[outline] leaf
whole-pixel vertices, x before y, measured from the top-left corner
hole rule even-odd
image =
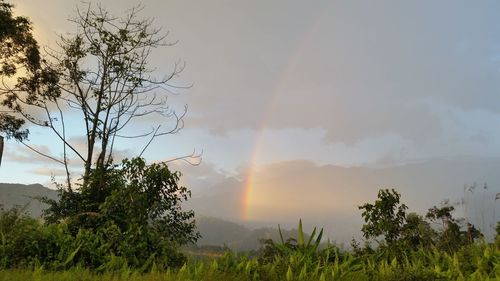
[[[285,243],[282,233],[281,229],[279,224],[278,223],[278,228],[281,241],[282,245],[286,244]]]
[[[306,247],[309,247],[310,246],[313,239],[315,235],[317,229],[315,226],[311,234],[307,243]]]
[[[150,255],[139,270],[139,272],[144,273],[147,271],[154,262],[154,261],[156,254],[157,253],[154,253]]]
[[[315,248],[316,250],[319,246],[322,238],[323,232],[323,227],[320,231],[320,233],[319,233],[317,238],[315,242]]]
[[[307,264],[304,264],[304,266],[302,268],[298,278],[300,280],[308,280],[306,279],[307,277]]]
[[[286,279],[287,281],[291,281],[293,278],[293,274],[290,266],[288,266],[288,269],[286,275]]]
[[[299,238],[298,242],[299,246],[303,246],[304,244],[304,235],[302,227],[302,223],[301,219],[299,219],[298,232]]]
[[[81,247],[81,244],[69,255],[64,263],[65,266],[69,264],[74,258],[79,251]]]

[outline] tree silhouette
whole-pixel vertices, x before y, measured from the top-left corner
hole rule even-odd
[[[40,68],[40,55],[38,45],[32,34],[32,25],[27,17],[14,16],[12,11],[13,5],[0,0],[0,75],[4,84],[6,79],[14,79],[19,72],[23,72],[27,75],[34,75]],[[5,108],[0,108],[0,163],[1,165],[4,143],[4,137],[21,141],[27,138],[29,131],[22,128],[25,122],[23,119],[15,115],[16,108],[11,104],[11,100],[7,99],[5,94],[0,93],[0,104]]]

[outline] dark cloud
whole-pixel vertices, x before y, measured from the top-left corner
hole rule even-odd
[[[351,143],[387,134],[394,134],[418,143],[441,137],[445,132],[441,124],[444,113],[439,112],[434,103],[441,103],[464,110],[464,115],[470,115],[472,110],[479,109],[499,113],[495,105],[500,101],[496,93],[499,88],[497,66],[491,59],[497,52],[499,26],[493,8],[487,5],[469,6],[463,2],[444,2],[438,3],[428,2],[390,4],[386,2],[359,5],[353,2],[335,2],[310,18],[308,24],[301,23],[301,31],[295,33],[294,44],[283,46],[278,41],[288,37],[273,25],[270,29],[276,37],[267,41],[264,53],[274,53],[274,62],[281,61],[276,74],[270,74],[276,68],[267,68],[254,58],[259,54],[250,51],[244,56],[254,60],[246,64],[233,63],[233,67],[222,68],[210,82],[200,77],[201,90],[194,88],[189,102],[201,112],[193,124],[213,128],[215,133],[246,127],[258,129],[264,126],[270,129],[320,127],[327,130],[326,141]],[[275,15],[276,22],[290,20],[286,15]],[[238,20],[233,25],[245,30],[245,22]],[[242,81],[233,78],[244,73],[248,80]],[[221,59],[225,57],[209,56],[201,61]],[[214,87],[217,81],[227,83],[227,87]],[[263,67],[249,75],[245,73],[248,69],[254,69]],[[246,49],[242,42],[235,49]],[[203,64],[210,68],[216,62]],[[210,29],[210,23],[203,28]],[[247,15],[253,12],[244,10]]]

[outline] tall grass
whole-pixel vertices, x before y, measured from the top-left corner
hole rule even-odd
[[[63,228],[54,225],[44,226],[29,218],[19,218],[15,212],[3,213],[3,225],[0,229],[0,281],[41,280],[79,280],[83,281],[112,280],[150,281],[155,280],[247,280],[292,281],[315,280],[321,281],[334,280],[418,280],[424,281],[441,280],[500,280],[500,239],[494,243],[488,243],[484,241],[461,245],[455,252],[442,252],[435,246],[413,249],[397,249],[382,247],[374,250],[355,253],[342,251],[334,245],[320,246],[323,231],[315,228],[307,239],[299,220],[297,240],[284,238],[280,230],[280,241],[266,240],[257,256],[251,257],[228,252],[220,256],[211,256],[206,258],[192,257],[178,266],[157,263],[153,255],[140,267],[134,266],[121,257],[110,254],[99,266],[90,267],[74,257],[83,253],[81,245],[87,245],[93,236],[83,236],[83,244],[66,235]],[[96,251],[91,246],[86,253],[91,254]]]
[[[348,253],[340,253],[334,248],[326,249],[315,257],[299,251],[290,254],[286,257],[280,257],[271,262],[261,262],[256,258],[249,258],[228,253],[220,258],[204,260],[191,260],[178,269],[159,270],[153,266],[149,272],[144,273],[124,267],[118,270],[97,273],[78,267],[65,271],[47,271],[40,267],[35,267],[29,270],[6,270],[0,271],[0,281],[35,280],[79,280],[84,281],[105,280],[131,280],[143,281],[164,280],[285,280],[289,281],[312,280],[324,281],[329,280],[469,280],[500,280],[500,251],[493,245],[484,243],[475,245],[451,255],[435,250],[431,251],[419,250],[406,255],[401,259],[390,259],[377,255],[356,257]]]
[[[277,244],[280,252],[271,259],[259,257],[250,258],[246,256],[228,253],[219,258],[191,259],[178,269],[160,269],[154,263],[147,271],[132,269],[125,265],[120,268],[111,267],[98,273],[82,267],[77,266],[64,271],[53,271],[36,264],[30,268],[18,269],[0,270],[0,281],[45,280],[115,281],[192,280],[282,280],[291,281],[314,280],[322,281],[333,280],[455,280],[500,280],[500,251],[497,245],[481,242],[464,247],[452,254],[440,252],[437,248],[431,249],[421,249],[407,252],[400,257],[396,258],[382,251],[376,251],[372,254],[359,255],[343,252],[331,245],[319,251],[317,247],[321,236],[312,235],[308,240],[303,239],[299,233],[299,241],[295,244],[284,240]]]

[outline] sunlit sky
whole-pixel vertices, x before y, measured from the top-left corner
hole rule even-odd
[[[189,105],[185,129],[176,135],[156,140],[145,155],[148,161],[159,161],[190,153],[194,149],[203,152],[203,163],[196,167],[173,164],[184,172],[184,182],[193,189],[193,207],[203,213],[243,222],[267,221],[292,223],[302,217],[327,226],[330,233],[338,225],[356,229],[359,223],[356,205],[375,198],[378,187],[393,187],[401,191],[411,209],[421,211],[447,198],[454,200],[464,196],[463,185],[488,183],[487,197],[500,191],[500,104],[500,3],[492,1],[296,1],[283,0],[228,1],[156,1],[140,1],[145,6],[142,16],[155,18],[154,24],[169,32],[169,40],[178,42],[175,46],[158,49],[151,62],[160,76],[170,70],[176,61],[186,61],[186,68],[176,82],[180,85],[194,85],[171,98],[172,106]],[[75,32],[75,26],[66,19],[73,17],[80,1],[66,0],[14,0],[16,14],[28,16],[32,20],[36,37],[41,46],[55,46],[56,35]],[[49,185],[51,174],[59,175],[63,169],[30,153],[14,142],[8,141],[0,173],[0,182],[41,183]],[[31,142],[56,154],[60,152],[49,132],[32,129]],[[140,2],[111,0],[102,2],[103,7],[118,15]],[[133,156],[139,152],[140,142],[118,144],[122,156]],[[485,203],[472,201],[478,208]]]

